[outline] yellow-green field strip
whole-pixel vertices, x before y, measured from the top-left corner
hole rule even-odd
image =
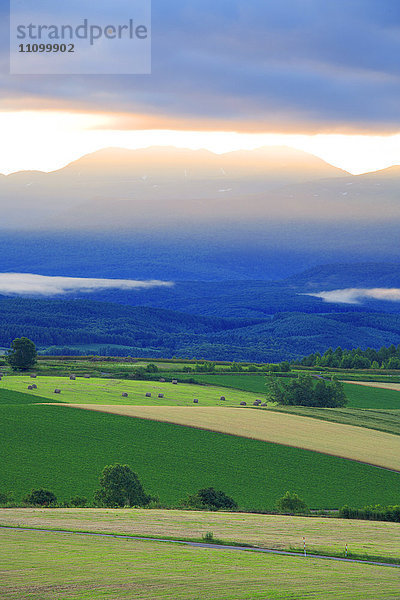
[[[4,529],[19,530],[26,532],[37,532],[53,534],[72,534],[98,537],[102,538],[107,537],[118,538],[126,540],[150,542],[176,544],[200,548],[216,550],[231,550],[253,552],[302,558],[323,559],[344,562],[369,564],[378,566],[400,568],[400,564],[382,562],[378,561],[349,558],[307,553],[307,549],[302,553],[292,551],[276,550],[264,548],[258,548],[250,546],[246,546],[201,542],[197,542],[185,540],[156,538],[132,536],[118,534],[91,532],[61,530],[4,526],[0,526]]]
[[[343,383],[361,386],[368,387],[400,391],[400,383],[373,382],[355,381],[351,381],[343,380]]]
[[[345,458],[400,472],[400,436],[379,431],[288,414],[256,409],[221,407],[142,406],[78,404],[72,405],[58,403],[58,407],[72,407],[158,421],[198,428],[310,450]]]
[[[229,544],[248,545],[275,550],[301,550],[304,535],[308,549],[314,553],[343,555],[346,543],[350,552],[359,556],[378,556],[400,561],[400,524],[389,522],[363,521],[333,518],[292,516],[249,513],[151,509],[59,508],[12,508],[0,510],[0,525],[4,526],[91,532],[144,537],[195,540],[200,540],[208,531],[212,531],[215,538],[220,539]]]

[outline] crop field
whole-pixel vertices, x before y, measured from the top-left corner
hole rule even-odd
[[[77,404],[111,404],[153,405],[166,406],[170,405],[187,406],[192,406],[195,398],[199,400],[199,405],[210,406],[226,405],[237,406],[242,400],[251,403],[260,397],[253,393],[237,390],[229,391],[225,388],[216,386],[202,386],[180,383],[176,386],[170,382],[138,381],[100,378],[78,378],[74,381],[66,377],[52,377],[42,376],[32,380],[28,374],[24,376],[7,376],[0,381],[0,390],[4,389],[28,393],[27,387],[33,383],[37,385],[37,390],[29,390],[29,394],[35,397],[44,398],[53,401]],[[57,395],[53,390],[60,389],[61,393]],[[128,393],[128,397],[121,397],[124,392]],[[164,398],[158,398],[159,393],[164,394]],[[225,401],[220,400],[221,395],[225,397]],[[146,393],[151,393],[151,397],[146,397]]]
[[[348,407],[375,409],[400,409],[400,384],[391,383],[359,382],[355,383],[345,382],[344,387],[345,393],[349,400]]]
[[[316,408],[296,406],[289,407],[270,407],[269,410],[303,416],[305,417],[328,421],[383,431],[391,434],[400,435],[400,410],[368,409],[346,408],[328,409],[330,408]]]
[[[347,542],[350,553],[360,556],[376,556],[400,560],[400,524],[388,522],[356,521],[345,519],[217,512],[147,509],[77,509],[25,508],[23,509],[0,509],[0,525],[111,533],[150,537],[201,540],[203,535],[209,531],[213,532],[215,538],[231,543],[250,544],[259,547],[281,550],[302,549],[303,535],[306,539],[308,552],[342,555]]]
[[[297,447],[342,457],[400,471],[400,437],[380,431],[314,419],[296,415],[266,410],[222,407],[185,407],[125,406],[89,405],[77,405],[85,409],[172,423],[189,427],[196,427],[238,436]],[[66,409],[64,404],[60,409]]]
[[[210,598],[217,600],[306,600],[326,600],[331,599],[352,600],[398,600],[400,571],[396,568],[340,562],[310,558],[267,555],[242,551],[186,547],[179,544],[72,535],[65,533],[0,530],[2,552],[0,562],[2,576],[0,592],[3,600],[81,600],[86,597],[92,600],[117,599],[154,600],[162,599],[193,600]]]
[[[0,440],[0,489],[13,491],[18,501],[33,487],[43,487],[53,490],[61,501],[78,494],[86,496],[91,500],[98,483],[99,474],[105,465],[117,462],[130,465],[138,474],[148,492],[159,496],[165,506],[175,506],[181,499],[203,487],[211,486],[223,490],[235,499],[243,509],[272,509],[276,502],[287,490],[296,491],[311,508],[337,508],[345,504],[361,507],[367,504],[395,504],[398,500],[400,474],[375,467],[311,451],[230,435],[149,420],[78,409],[73,407],[7,403],[0,406],[2,433]],[[9,392],[0,391],[0,397],[10,398]]]

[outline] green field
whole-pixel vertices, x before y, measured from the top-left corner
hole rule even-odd
[[[392,504],[397,503],[400,486],[400,474],[348,460],[296,448],[165,423],[64,407],[33,404],[4,404],[0,406],[2,433],[0,440],[0,489],[14,491],[18,500],[33,487],[43,486],[53,490],[61,501],[77,494],[91,498],[101,471],[105,465],[116,462],[127,463],[136,471],[150,493],[159,495],[161,502],[172,506],[188,494],[202,487],[211,486],[222,489],[236,500],[241,507],[248,509],[271,509],[279,497],[288,489],[298,492],[312,508],[335,508],[347,504],[357,507],[375,503]],[[10,402],[10,393],[1,391],[0,395],[6,402]],[[23,402],[19,394],[17,400]]]
[[[344,389],[349,401],[348,406],[356,408],[381,409],[400,409],[400,391],[388,389],[370,387],[362,385],[344,383]]]
[[[248,544],[258,547],[280,550],[302,550],[303,535],[306,539],[308,552],[337,556],[342,556],[347,542],[350,555],[362,557],[366,560],[370,557],[380,557],[382,562],[396,560],[400,562],[400,524],[391,522],[361,521],[334,518],[275,515],[206,511],[146,509],[52,508],[9,508],[0,510],[0,525],[62,530],[124,534],[132,536],[195,540],[201,541],[203,535],[209,531],[213,532],[214,537],[226,543]]]
[[[27,387],[33,383],[37,385],[39,389],[28,391],[32,396],[42,398],[38,401],[63,402],[77,404],[105,404],[164,405],[192,406],[194,397],[198,399],[201,406],[238,406],[241,400],[251,404],[258,396],[254,393],[238,390],[227,391],[224,387],[198,386],[182,383],[175,385],[170,382],[122,380],[102,378],[78,378],[74,381],[66,377],[54,377],[42,376],[32,380],[28,374],[24,376],[6,376],[0,383],[0,390],[5,389],[28,393]],[[58,395],[53,392],[57,387],[62,393]],[[158,393],[164,393],[164,398],[158,399]],[[129,397],[122,397],[122,392],[127,392]],[[151,398],[146,397],[147,392],[152,394]],[[220,400],[221,396],[227,397],[225,401]]]
[[[5,600],[101,600],[155,600],[162,599],[187,600],[330,600],[398,600],[399,570],[395,568],[332,561],[319,559],[268,555],[240,551],[186,547],[175,544],[72,535],[64,533],[35,532],[0,530],[1,547],[0,568],[2,575],[0,583],[1,598]]]

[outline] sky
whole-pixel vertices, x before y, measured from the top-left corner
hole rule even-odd
[[[148,75],[9,75],[8,2],[0,0],[0,174],[25,169],[55,170],[83,154],[108,146],[135,148],[153,145],[172,145],[195,148],[203,147],[216,152],[270,145],[289,145],[315,154],[335,165],[357,174],[400,163],[400,2],[396,0],[242,0],[152,0],[152,73]],[[109,4],[103,0],[96,3],[98,10]]]

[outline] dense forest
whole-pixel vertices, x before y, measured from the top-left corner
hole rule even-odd
[[[400,344],[396,346],[393,344],[388,347],[382,347],[378,350],[371,348],[364,350],[357,348],[349,350],[343,350],[340,346],[334,350],[330,348],[321,355],[319,352],[312,353],[299,361],[293,361],[293,364],[305,366],[327,367],[349,369],[377,369],[381,368],[390,369],[400,369]]]

